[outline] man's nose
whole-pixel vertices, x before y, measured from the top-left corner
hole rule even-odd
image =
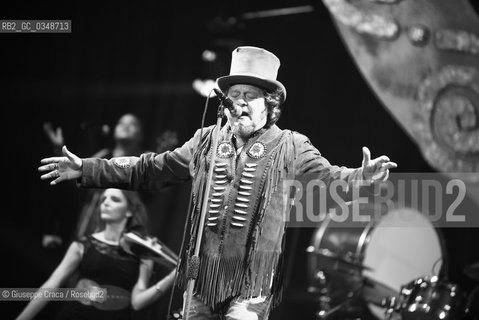
[[[237,104],[241,106],[247,105],[247,101],[245,97],[244,96],[240,96],[236,101],[236,105]]]

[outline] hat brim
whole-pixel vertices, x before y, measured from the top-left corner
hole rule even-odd
[[[216,80],[219,88],[224,92],[225,92],[227,88],[233,85],[238,84],[248,84],[260,87],[265,89],[269,92],[273,92],[278,89],[283,92],[283,103],[286,99],[286,89],[282,83],[278,81],[265,79],[254,76],[248,75],[230,75],[221,77]]]

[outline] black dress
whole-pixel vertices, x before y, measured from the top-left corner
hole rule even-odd
[[[126,253],[119,245],[111,245],[98,240],[90,235],[79,241],[84,247],[83,257],[79,267],[79,279],[87,279],[97,283],[99,287],[106,286],[114,286],[125,290],[130,294],[138,278],[140,261],[138,258]],[[74,319],[91,320],[99,319],[106,320],[110,319],[121,320],[131,319],[131,308],[129,302],[126,307],[119,310],[103,310],[94,305],[86,305],[76,301],[68,301],[59,311],[56,320]]]

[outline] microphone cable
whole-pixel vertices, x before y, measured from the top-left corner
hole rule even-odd
[[[182,256],[184,249],[186,237],[188,222],[190,220],[192,212],[191,211],[192,198],[193,190],[190,193],[189,201],[188,210],[186,218],[186,224],[183,231],[182,239],[180,249],[179,260],[176,269],[176,273],[172,289],[169,300],[168,306],[168,310],[166,318],[168,320],[170,320],[171,308],[174,294],[177,283],[178,274]],[[211,94],[215,89],[211,89],[210,92],[206,98],[204,109],[201,122],[200,133],[200,138],[197,145],[196,150],[198,152],[200,147],[203,135],[203,130],[209,102]]]

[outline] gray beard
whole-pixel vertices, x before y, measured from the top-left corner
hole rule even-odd
[[[233,129],[232,132],[237,136],[241,137],[242,139],[246,140],[256,131],[254,128],[250,127],[237,126],[232,128]]]

